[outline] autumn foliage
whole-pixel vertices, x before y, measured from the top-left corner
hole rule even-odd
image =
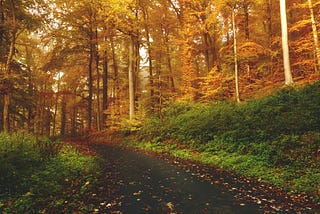
[[[279,2],[274,0],[268,1],[235,0],[217,1],[203,0],[165,0],[117,1],[113,0],[49,1],[21,1],[3,0],[0,6],[0,66],[1,72],[0,81],[1,129],[8,132],[22,129],[41,135],[80,135],[97,130],[121,126],[127,119],[138,120],[148,115],[162,116],[165,105],[176,100],[201,101],[205,102],[226,100],[237,101],[235,86],[238,85],[239,102],[273,93],[284,85]],[[291,68],[294,82],[299,83],[313,82],[319,80],[319,56],[318,52],[319,12],[319,1],[286,1],[287,11]]]

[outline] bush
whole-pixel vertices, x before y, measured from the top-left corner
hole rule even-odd
[[[305,158],[310,160],[313,154],[320,145],[318,136],[320,128],[320,82],[318,82],[299,89],[286,88],[281,90],[274,95],[257,100],[252,100],[239,105],[231,103],[215,103],[207,105],[203,104],[178,103],[165,108],[163,114],[164,118],[160,120],[155,118],[146,119],[139,133],[142,138],[151,141],[155,138],[159,141],[164,141],[167,139],[176,139],[187,145],[200,145],[214,142],[225,149],[231,152],[239,152],[242,154],[250,154],[261,155],[267,159],[270,163],[278,165],[288,163],[294,159],[303,160],[302,156],[294,153],[299,150]]]
[[[64,145],[63,148],[61,143],[55,141],[51,141],[47,138],[37,138],[23,133],[8,135],[0,132],[0,213],[38,213],[42,212],[57,213],[66,212],[71,213],[75,210],[78,210],[78,205],[83,202],[84,196],[90,192],[91,184],[95,182],[100,169],[99,161],[95,157],[85,156],[78,153],[73,147]]]
[[[30,135],[21,133],[17,133],[9,135],[0,132],[0,194],[4,191],[20,191],[24,192],[27,185],[25,181],[29,175],[30,169],[36,168],[41,166],[41,163],[49,158],[57,156],[60,149],[60,143],[56,142],[52,142],[47,138],[37,138]],[[19,183],[22,185],[17,185]]]

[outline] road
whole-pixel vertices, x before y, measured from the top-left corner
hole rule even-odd
[[[182,168],[159,158],[117,147],[112,147],[100,144],[101,145],[92,145],[91,149],[95,150],[105,161],[105,169],[108,173],[104,180],[110,186],[105,188],[113,189],[109,191],[110,195],[106,196],[106,200],[100,203],[100,211],[103,210],[108,213],[123,213],[127,214],[154,213],[182,213],[189,214],[221,213],[225,214],[230,213],[264,213],[256,205],[236,200],[232,192],[224,188],[217,184],[211,183],[195,176],[193,172]]]

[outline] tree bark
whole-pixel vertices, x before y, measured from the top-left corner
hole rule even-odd
[[[89,44],[89,54],[88,73],[88,87],[89,91],[88,98],[88,108],[87,106],[88,119],[87,117],[88,122],[87,127],[87,131],[90,132],[92,128],[92,105],[93,99],[92,101],[93,93],[93,56],[94,52],[93,41],[93,33],[92,26],[90,27]]]
[[[114,81],[113,92],[113,96],[115,99],[115,114],[120,114],[120,91],[119,74],[118,63],[116,54],[115,49],[114,39],[112,35],[110,38],[112,54],[113,67],[114,73]]]
[[[269,50],[268,55],[269,60],[268,69],[270,75],[273,71],[273,60],[271,52],[272,50],[272,13],[271,15],[272,9],[272,1],[270,0],[264,0],[266,1],[265,4],[267,5],[266,10],[266,16],[267,24],[266,29],[267,27],[268,41],[268,46]]]
[[[281,24],[282,40],[283,58],[284,71],[285,79],[285,84],[287,85],[291,85],[293,82],[291,70],[290,65],[289,49],[288,42],[288,32],[287,25],[286,6],[286,0],[280,0],[280,6]]]
[[[134,119],[135,113],[135,100],[134,81],[134,69],[135,65],[134,54],[134,36],[131,36],[129,47],[129,66],[128,71],[129,89],[129,119],[132,120]]]
[[[248,40],[249,40],[250,36],[249,23],[249,3],[245,1],[244,0],[243,7],[245,19],[245,39]]]
[[[320,51],[318,35],[316,23],[314,15],[313,5],[312,0],[308,0],[308,4],[310,12],[310,15],[312,27],[313,35],[315,50],[316,64],[315,69],[316,67],[316,72],[320,72]]]
[[[153,58],[152,54],[150,38],[149,28],[148,21],[148,15],[147,11],[144,11],[145,26],[146,35],[147,45],[148,54],[149,72],[149,76],[150,92],[150,96],[151,100],[153,99],[154,95],[154,85],[153,68],[153,61],[152,63]],[[154,108],[153,103],[152,104],[152,108]]]
[[[98,35],[98,29],[96,29],[95,34],[95,45],[94,43],[95,49],[95,63],[96,67],[97,83],[97,92],[96,90],[97,96],[97,128],[100,132],[102,125],[101,112],[102,114],[100,99],[100,80],[99,63],[99,52]]]
[[[67,115],[66,110],[66,95],[64,95],[62,96],[61,109],[61,126],[60,135],[63,136],[65,135],[66,127],[66,113]]]
[[[5,71],[6,76],[7,74],[7,78],[5,81],[6,90],[4,95],[3,106],[4,104],[3,111],[3,124],[4,132],[8,133],[10,128],[9,117],[10,96],[12,87],[10,79],[11,69],[11,63],[13,59],[15,48],[17,28],[16,24],[15,5],[13,0],[10,1],[11,4],[12,20],[12,29],[10,35],[10,46],[9,51],[6,62]]]
[[[72,94],[73,97],[72,108],[71,125],[71,135],[74,136],[76,135],[77,131],[77,111],[76,100],[77,94],[76,96],[77,92],[75,87],[74,92],[73,96]]]
[[[108,56],[107,47],[104,51],[103,64],[103,94],[102,106],[103,110],[109,109],[108,108]],[[107,116],[108,115],[104,114],[102,116],[102,124],[105,124],[106,124]],[[107,37],[105,37],[105,41],[107,41]],[[106,128],[105,125],[102,126],[105,128]]]
[[[169,73],[169,85],[170,87],[172,92],[175,92],[175,84],[173,75],[173,71],[172,67],[170,51],[169,42],[169,34],[167,29],[165,29],[165,37],[166,49],[166,53],[167,65]]]
[[[53,125],[52,136],[55,136],[56,135],[56,131],[57,115],[59,100],[60,88],[60,77],[61,79],[60,73],[58,73],[57,88],[57,92],[55,94],[55,99],[54,110],[53,121]]]
[[[233,37],[234,55],[234,64],[235,80],[235,84],[236,100],[239,104],[240,102],[239,88],[238,73],[238,63],[237,46],[236,32],[235,19],[235,8],[232,8],[232,19]]]

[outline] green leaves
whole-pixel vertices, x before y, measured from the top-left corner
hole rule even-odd
[[[317,177],[319,173],[318,149],[320,145],[320,98],[320,81],[298,89],[288,88],[283,89],[271,96],[257,100],[253,100],[238,105],[230,103],[214,103],[210,105],[198,104],[175,104],[165,109],[162,120],[147,120],[140,131],[140,139],[148,142],[141,146],[149,150],[165,151],[186,158],[190,158],[190,153],[194,150],[199,151],[204,162],[208,162],[232,169],[242,174],[259,177],[271,183],[296,191],[303,191],[316,195],[319,184],[319,179],[313,178],[312,173]]]
[[[72,146],[65,146],[62,148],[61,143],[51,141],[45,138],[37,139],[29,135],[17,134],[12,135],[0,134],[0,212],[3,211],[10,213],[14,212],[23,213],[36,213],[45,210],[47,212],[56,213],[65,210],[65,212],[71,212],[78,209],[80,203],[83,210],[87,209],[84,202],[86,195],[91,194],[99,176],[100,168],[96,157],[80,155]]]

